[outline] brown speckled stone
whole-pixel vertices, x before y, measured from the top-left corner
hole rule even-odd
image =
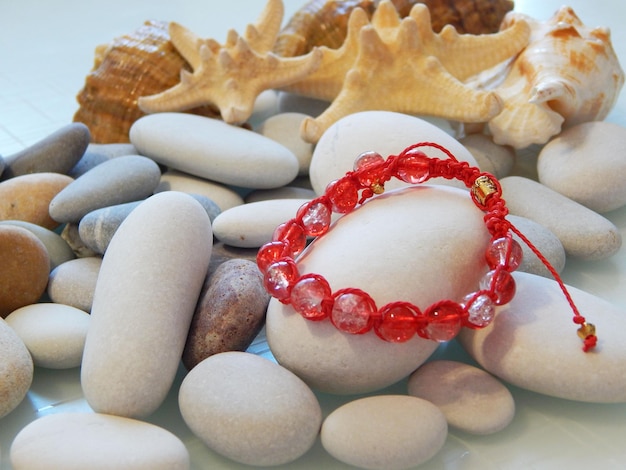
[[[52,230],[60,224],[49,216],[49,205],[51,200],[64,188],[74,180],[68,176],[57,173],[44,172],[23,175],[15,177],[0,183],[0,220],[20,220],[30,222]]]
[[[211,276],[206,280],[192,321],[183,355],[183,363],[190,370],[204,359],[217,353],[231,351],[244,351],[252,342],[263,326],[269,297],[263,286],[263,278],[254,262],[243,259],[232,259],[221,264]]]
[[[37,302],[45,290],[47,284],[49,271],[49,257],[46,249],[42,242],[28,230],[21,227],[6,225],[1,225],[0,230],[0,317],[4,318],[17,308]]]

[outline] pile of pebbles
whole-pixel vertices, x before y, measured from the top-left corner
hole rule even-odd
[[[130,144],[91,144],[88,128],[74,122],[20,153],[0,158],[0,275],[0,419],[16,408],[25,397],[38,367],[57,369],[81,367],[81,386],[92,413],[57,413],[34,420],[15,437],[10,450],[13,468],[36,468],[43,463],[54,468],[190,468],[190,456],[183,442],[171,432],[145,421],[170,393],[181,359],[188,372],[178,390],[180,412],[189,429],[211,450],[242,464],[269,466],[287,464],[306,454],[318,440],[335,459],[362,468],[412,468],[432,458],[444,445],[449,428],[484,436],[504,429],[516,415],[513,398],[504,382],[551,396],[588,402],[626,402],[626,384],[622,372],[626,350],[619,333],[626,328],[625,313],[591,294],[572,288],[572,295],[601,333],[598,352],[586,355],[569,320],[571,310],[544,264],[524,243],[524,262],[515,276],[519,292],[487,329],[462,331],[457,339],[482,368],[447,360],[429,360],[438,344],[418,337],[402,344],[385,343],[372,334],[347,336],[325,322],[310,323],[267,294],[255,260],[257,247],[270,240],[277,225],[293,217],[302,204],[323,192],[327,183],[345,174],[362,151],[372,150],[390,156],[419,141],[436,141],[465,161],[499,177],[513,224],[543,253],[558,273],[569,259],[604,260],[621,249],[620,230],[601,214],[626,205],[625,129],[606,122],[585,123],[566,130],[540,150],[537,167],[538,180],[514,175],[515,153],[480,134],[457,141],[437,126],[416,117],[384,111],[359,112],[335,123],[314,147],[298,138],[299,122],[314,111],[282,109],[277,94],[264,95],[265,109],[256,109],[254,131],[191,114],[165,113],[142,117],[130,130]],[[348,216],[336,219],[335,227],[300,261],[304,270],[323,274],[333,284],[365,288],[380,304],[401,298],[416,303],[463,296],[479,278],[486,236],[482,215],[455,181],[437,180],[415,189],[390,181],[384,193]],[[356,397],[323,417],[317,392]],[[264,328],[275,362],[245,351]],[[407,394],[387,395],[376,392],[407,379]]]

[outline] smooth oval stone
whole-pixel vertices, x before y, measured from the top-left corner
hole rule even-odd
[[[71,177],[56,173],[34,173],[15,177],[0,183],[0,220],[20,220],[30,222],[49,229],[55,229],[60,224],[49,215],[49,206],[52,199],[63,189],[74,181]]]
[[[229,260],[236,259],[245,259],[256,263],[256,259],[258,251],[258,248],[241,248],[230,246],[218,241],[216,241],[213,245],[212,253],[208,273],[210,275],[223,263]]]
[[[485,435],[500,431],[510,424],[515,414],[515,402],[510,392],[501,382],[485,371],[471,365],[449,360],[436,360],[423,365],[408,378],[408,394],[426,400],[437,406],[444,413],[449,426],[473,434]]]
[[[95,411],[130,417],[147,416],[160,406],[173,382],[184,346],[189,326],[207,270],[211,253],[212,236],[210,222],[205,211],[195,199],[183,193],[168,191],[149,198],[132,212],[119,227],[104,256],[94,294],[91,325],[86,340],[81,371],[81,384],[88,403]]]
[[[588,260],[595,260],[607,258],[616,253],[621,246],[622,240],[621,234],[615,225],[603,216],[568,198],[542,184],[527,178],[516,176],[509,176],[500,180],[504,198],[511,214],[528,218],[544,226],[556,235],[561,242],[567,255]]]
[[[133,123],[129,132],[130,140],[138,149],[141,154],[149,157],[162,164],[180,171],[226,184],[249,188],[269,188],[283,186],[294,179],[298,172],[298,161],[291,151],[270,139],[248,130],[228,124],[220,120],[184,113],[158,113],[142,117]]]
[[[179,407],[184,420],[194,434],[211,449],[235,461],[249,465],[266,466],[286,464],[300,457],[312,447],[317,437],[322,419],[321,408],[315,395],[298,377],[277,364],[259,356],[243,352],[225,352],[207,358],[190,371],[184,379],[179,389]]]
[[[50,273],[47,289],[48,296],[54,302],[71,306],[89,313],[92,307],[94,293],[102,261],[100,257],[94,256],[74,259],[60,265]]]
[[[8,220],[6,221],[0,221],[0,225],[6,225],[6,224],[18,226],[27,229],[32,233],[45,245],[50,261],[50,272],[59,265],[74,258],[75,254],[65,240],[57,233],[35,224],[29,222],[16,220]]]
[[[240,205],[244,203],[242,196],[232,189],[222,184],[209,181],[205,179],[174,170],[169,170],[162,174],[160,181],[155,189],[154,193],[171,190],[194,194],[203,195],[215,202],[222,211]]]
[[[310,200],[316,197],[315,193],[312,189],[295,186],[283,186],[285,187],[263,190],[256,190],[246,195],[245,200],[246,203],[256,202],[275,199],[306,199]]]
[[[323,423],[321,431],[321,441],[324,449],[337,459],[347,464],[366,469],[403,469],[412,468],[429,460],[438,453],[445,443],[448,433],[446,420],[443,414],[436,406],[425,400],[411,396],[395,395],[382,395],[362,398],[350,402],[338,408],[328,415]]]
[[[292,112],[294,113],[281,113],[270,117],[263,122],[257,130],[261,134],[283,145],[291,151],[297,158],[299,165],[298,175],[308,174],[313,151],[313,144],[303,140],[300,135],[300,127],[303,120],[309,116],[305,114]]]
[[[441,186],[419,186],[391,192],[374,198],[356,210],[340,218],[326,235],[313,241],[297,260],[300,274],[319,273],[328,281],[333,291],[349,287],[361,289],[368,293],[380,308],[389,302],[408,301],[424,310],[436,302],[446,299],[459,299],[477,289],[479,279],[487,270],[483,255],[490,239],[483,222],[483,213],[475,207],[467,191]],[[386,387],[409,375],[431,355],[439,343],[417,336],[404,343],[391,343],[381,340],[373,331],[360,335],[350,335],[339,331],[328,321],[310,322],[294,312],[292,307],[272,298],[268,308],[266,322],[267,341],[276,359],[314,388],[326,392],[343,394],[364,393]]]
[[[344,176],[347,171],[352,171],[355,159],[362,153],[368,151],[376,151],[385,158],[393,154],[397,155],[409,146],[423,141],[434,142],[444,146],[455,155],[458,160],[469,162],[473,166],[477,166],[477,162],[469,151],[455,139],[440,128],[422,119],[405,114],[387,111],[366,111],[349,115],[337,121],[322,135],[315,148],[310,165],[310,177],[313,188],[317,194],[323,194],[327,185],[332,181]],[[385,184],[387,190],[407,186],[407,184],[393,178]],[[424,147],[422,151],[432,157],[447,158],[440,150]],[[450,184],[462,187],[458,182],[437,178],[429,182]]]
[[[330,103],[327,101],[311,98],[298,94],[281,91],[278,94],[278,109],[280,113],[293,112],[303,113],[307,115],[315,117],[319,115],[329,107]]]
[[[558,274],[562,271],[566,263],[566,254],[562,244],[556,235],[544,226],[524,217],[512,215],[508,215],[507,218],[541,253]],[[542,261],[518,235],[513,234],[513,238],[520,244],[523,252],[523,258],[517,270],[552,278],[552,275]]]
[[[34,144],[19,152],[9,156],[3,157],[7,166],[2,174],[2,179],[33,173],[47,172],[67,174],[81,158],[88,146],[90,139],[90,133],[88,127],[82,123],[75,122],[67,125]]]
[[[265,120],[278,112],[278,94],[276,90],[268,89],[259,93],[255,100],[251,116],[247,120],[246,124],[253,128],[257,126]]]
[[[51,200],[49,208],[51,217],[60,222],[79,222],[84,215],[93,210],[113,205],[145,199],[152,194],[159,181],[161,173],[157,164],[148,158],[136,155],[129,155],[116,158],[103,163],[97,166],[77,179],[65,188]]]
[[[183,362],[189,371],[207,357],[221,352],[234,351],[245,351],[263,327],[269,296],[263,287],[263,278],[255,262],[243,259],[232,259],[221,264],[205,281],[190,327],[183,355]]]
[[[115,468],[129,470],[184,470],[190,468],[190,457],[185,445],[177,436],[166,430],[153,424],[127,418],[96,413],[73,412],[49,414],[29,423],[15,437],[10,450],[10,459],[14,470],[39,470],[55,468],[70,470],[102,470]]]
[[[14,310],[26,305],[37,302],[45,291],[50,267],[49,257],[45,246],[38,238],[25,228],[9,225],[1,225],[0,230],[0,317],[4,318]]]
[[[537,163],[538,178],[541,183],[575,201],[597,212],[607,212],[626,205],[626,180],[623,176],[626,172],[626,162],[623,156],[626,151],[626,128],[610,122],[595,121],[583,123],[566,129],[544,146],[540,152]]]
[[[82,157],[68,173],[68,175],[77,178],[96,166],[109,160],[120,156],[133,155],[137,155],[137,150],[131,143],[118,143],[104,144],[90,143]]]
[[[577,333],[577,326],[572,323],[573,313],[560,288],[555,281],[539,276],[518,272],[513,274],[517,284],[517,292],[512,302],[499,308],[495,320],[486,328],[479,330],[463,330],[458,337],[464,348],[484,369],[505,381],[522,388],[547,395],[584,402],[611,403],[626,402],[626,377],[623,372],[626,361],[626,347],[623,340],[623,333],[626,329],[626,312],[604,300],[584,291],[568,286],[569,291],[580,312],[597,327],[598,344],[594,350],[586,353],[582,351],[582,342]]]
[[[492,174],[498,178],[508,176],[511,172],[515,163],[515,153],[512,147],[496,144],[491,137],[481,133],[477,133],[467,135],[459,140],[471,153],[478,163],[479,168],[484,171]]]
[[[65,369],[79,366],[81,362],[85,339],[89,325],[90,317],[88,313],[70,306],[56,303],[39,303],[23,307],[12,312],[6,319],[7,323],[16,331],[30,352],[35,366],[57,369]]]
[[[0,356],[2,359],[0,362],[0,398],[0,418],[4,417],[17,407],[22,401],[26,395],[32,383],[34,370],[33,362],[30,354],[24,343],[15,331],[8,325],[4,319],[0,318]]]
[[[278,199],[250,203],[237,206],[222,212],[215,220],[213,226],[213,231],[216,238],[225,243],[236,247],[249,248],[258,247],[270,241],[274,232],[279,225],[293,218],[301,206],[310,200],[307,199]]]

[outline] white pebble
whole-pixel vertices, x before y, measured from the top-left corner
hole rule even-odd
[[[410,376],[408,383],[408,394],[427,400],[437,406],[444,414],[449,425],[455,428],[469,433],[482,435],[491,434],[504,429],[513,419],[515,412],[515,405],[513,397],[509,391],[501,382],[485,371],[476,367],[459,362],[446,360],[436,360],[423,365]]]
[[[347,464],[366,469],[400,470],[415,467],[431,459],[443,446],[447,437],[447,424],[444,415],[436,406],[425,400],[411,396],[395,395],[383,395],[362,398],[348,403],[333,411],[323,422],[321,433],[322,446],[334,457]]]
[[[0,396],[0,419],[16,408],[22,401],[26,395],[32,383],[34,370],[32,358],[26,346],[19,336],[8,324],[4,319],[0,318],[0,358],[3,358],[0,362]]]
[[[47,293],[53,302],[73,306],[86,312],[90,312],[92,307],[94,293],[102,261],[101,257],[95,256],[80,258],[68,261],[60,265],[50,273],[47,289]]]
[[[211,449],[237,462],[258,466],[269,466],[286,464],[300,457],[312,447],[317,437],[322,419],[321,408],[314,394],[300,379],[284,368],[262,357],[243,352],[225,352],[208,357],[193,368],[184,379],[179,392],[179,405],[183,418],[192,431]]]
[[[303,175],[308,174],[313,151],[313,144],[303,140],[300,135],[300,127],[303,120],[309,116],[304,113],[283,113],[272,116],[264,121],[259,127],[257,131],[261,134],[283,145],[293,152],[299,163],[299,175]]]
[[[103,414],[79,412],[81,413],[57,413],[46,415],[26,425],[16,436],[11,446],[10,459],[14,470],[45,470],[49,469],[82,470],[86,469],[95,470],[121,469],[128,470],[187,470],[190,466],[190,457],[184,443],[172,433],[153,424],[132,419]]]
[[[78,367],[81,363],[85,340],[90,322],[90,315],[82,310],[66,305],[54,303],[39,303],[26,306],[13,311],[6,319],[7,323],[12,327],[24,342],[30,353],[36,366],[57,369],[62,369]]]

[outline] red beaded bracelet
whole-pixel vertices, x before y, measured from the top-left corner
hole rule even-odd
[[[579,312],[559,275],[534,245],[505,218],[508,213],[499,183],[495,177],[456,159],[450,151],[436,143],[424,142],[410,146],[398,155],[392,155],[385,159],[377,152],[365,152],[356,159],[354,170],[327,185],[325,194],[306,203],[298,210],[296,217],[278,226],[271,241],[260,248],[257,255],[257,263],[264,276],[264,285],[269,294],[285,304],[289,304],[306,319],[314,321],[328,319],[338,330],[352,334],[363,334],[371,330],[383,340],[391,342],[405,342],[417,335],[424,338],[439,341],[449,341],[464,327],[476,329],[486,327],[494,318],[496,307],[510,302],[515,293],[515,281],[511,274],[520,264],[522,257],[522,247],[512,237],[513,232],[541,259],[559,284],[574,314],[573,321],[580,326],[578,333],[583,340],[583,351],[593,349],[597,342],[594,325],[588,323]],[[448,300],[439,301],[423,310],[408,302],[400,301],[389,303],[379,308],[366,292],[355,288],[344,288],[333,292],[326,280],[319,274],[300,274],[295,259],[305,248],[308,237],[322,237],[330,228],[332,212],[344,214],[350,212],[370,198],[384,191],[384,184],[394,177],[411,184],[423,183],[434,176],[460,180],[469,188],[473,203],[485,213],[484,220],[491,237],[485,256],[489,270],[480,281],[479,289],[467,295],[459,302]],[[442,151],[448,158],[442,159],[427,156],[419,147],[431,147]]]

